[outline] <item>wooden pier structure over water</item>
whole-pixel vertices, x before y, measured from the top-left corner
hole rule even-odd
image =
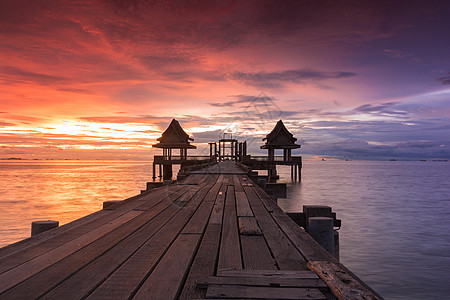
[[[70,223],[0,249],[0,299],[231,299],[358,299],[378,299],[376,294],[323,248],[285,214],[269,196],[256,184],[247,175],[236,162],[228,160],[192,172],[183,180],[148,190],[137,196],[119,202],[102,210]]]
[[[222,161],[229,160],[235,161],[244,164],[249,172],[260,170],[267,170],[267,181],[274,181],[278,179],[276,165],[287,165],[291,167],[291,177],[295,180],[301,180],[302,156],[292,156],[292,150],[302,147],[301,145],[295,144],[296,140],[283,124],[282,120],[278,121],[272,131],[262,140],[267,142],[259,147],[268,151],[267,156],[256,156],[247,154],[247,141],[241,142],[233,137],[231,133],[224,132],[222,138],[217,142],[209,142],[209,156],[187,156],[187,149],[194,149],[197,147],[189,143],[194,140],[184,131],[178,121],[173,119],[169,126],[157,140],[160,142],[153,147],[163,148],[163,155],[154,156],[153,167],[153,179],[157,179],[156,170],[157,165],[159,168],[159,178],[163,178],[163,180],[171,180],[173,176],[172,165],[181,165],[181,175],[187,169],[200,165],[211,164]],[[283,156],[275,156],[275,150],[283,150]],[[174,149],[179,150],[179,155],[172,154]]]

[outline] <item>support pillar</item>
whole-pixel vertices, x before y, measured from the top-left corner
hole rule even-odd
[[[270,161],[274,161],[274,150],[273,148],[269,148],[268,151],[268,160]]]
[[[171,180],[173,175],[172,170],[172,165],[170,164],[164,164],[163,167],[163,180]]]

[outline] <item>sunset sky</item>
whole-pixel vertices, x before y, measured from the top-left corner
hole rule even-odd
[[[450,159],[450,1],[196,1],[130,0],[102,1],[22,0],[12,1],[0,0],[0,158],[76,158],[87,159],[110,158],[149,159],[156,150],[150,147],[174,117],[195,140],[197,154],[205,153],[204,143],[219,139],[223,130],[231,131],[240,139],[249,141],[251,152],[257,153],[264,137],[280,118],[303,146],[294,153],[309,158],[392,159]]]

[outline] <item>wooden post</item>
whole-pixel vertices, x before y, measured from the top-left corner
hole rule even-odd
[[[268,159],[269,161],[273,161],[274,159],[274,150],[273,148],[269,148],[268,151]]]
[[[163,167],[163,180],[171,180],[173,175],[172,170],[172,165],[170,164],[164,164]]]
[[[162,164],[159,164],[159,178],[163,177],[162,176]]]
[[[58,221],[54,221],[49,220],[45,221],[36,221],[32,222],[31,227],[31,236],[33,236],[51,229],[55,228],[59,226],[59,222]]]
[[[152,167],[152,175],[153,181],[156,177],[156,173],[155,175],[156,172],[156,168],[155,170],[156,165],[155,167],[155,162],[153,162]]]

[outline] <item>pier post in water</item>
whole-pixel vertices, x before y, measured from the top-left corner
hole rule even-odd
[[[55,228],[59,226],[59,221],[54,221],[48,220],[46,221],[36,221],[32,222],[31,227],[31,236],[33,236],[51,229]]]

